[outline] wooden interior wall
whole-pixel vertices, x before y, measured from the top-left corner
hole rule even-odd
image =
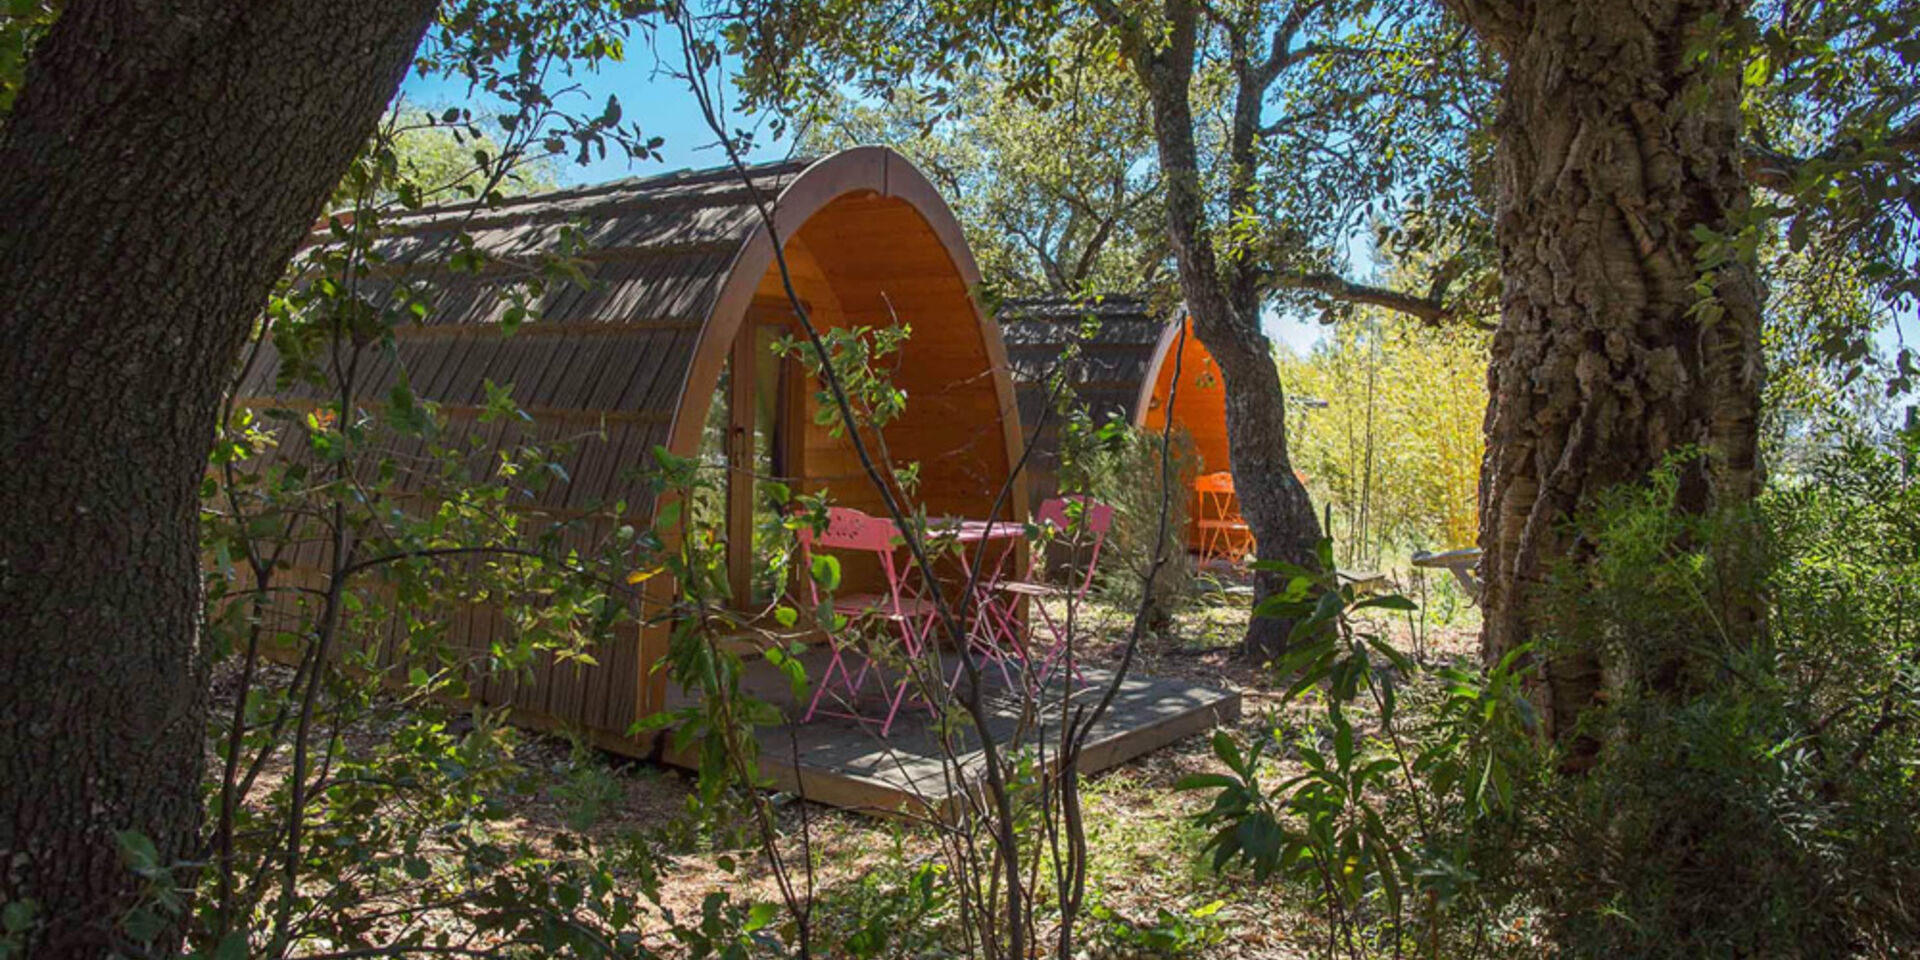
[[[1010,470],[1003,431],[1006,417],[1017,417],[1017,409],[1001,410],[978,316],[965,283],[932,228],[905,202],[868,194],[843,197],[819,213],[802,231],[834,286],[848,323],[875,326],[905,323],[914,331],[899,355],[893,381],[909,395],[905,413],[886,429],[886,441],[896,463],[921,463],[921,498],[930,513],[984,517]]]
[[[1180,358],[1169,354],[1160,365],[1150,403],[1142,422],[1157,427],[1162,422],[1169,395],[1174,399],[1173,413],[1176,429],[1185,431],[1199,460],[1197,474],[1223,472],[1231,470],[1225,418],[1225,390],[1218,367],[1211,355],[1194,334],[1189,319]],[[1189,506],[1193,524],[1189,531],[1190,545],[1197,549],[1199,545],[1198,521],[1203,519],[1201,506],[1195,501]],[[1181,379],[1177,393],[1172,389],[1177,358]]]
[[[881,497],[865,479],[850,440],[833,437],[828,427],[817,423],[819,378],[806,377],[802,389],[802,408],[800,412],[799,465],[801,476],[793,492],[811,494],[829,490],[837,503],[874,514],[885,513]],[[819,331],[844,327],[849,322],[838,293],[812,247],[805,227],[785,244],[786,267],[795,292],[807,306],[809,319]],[[842,557],[845,588],[864,591],[878,589],[884,585],[877,564],[859,557]],[[767,304],[767,316],[779,316],[787,298],[778,264],[771,265],[756,290],[756,303]],[[803,334],[795,320],[791,331],[797,336]]]
[[[920,464],[919,496],[931,516],[985,517],[1008,474],[1003,417],[1017,415],[1017,409],[1001,410],[980,324],[965,282],[935,232],[908,203],[869,192],[840,197],[812,217],[786,244],[788,274],[817,327],[911,325],[912,335],[891,361],[893,382],[908,393],[907,410],[884,430],[884,445],[896,467]],[[852,441],[817,422],[819,382],[810,379],[806,386],[801,493],[830,492],[837,503],[877,515],[885,514],[884,502],[863,471]],[[876,561],[842,557],[844,590],[871,591],[885,587]],[[755,302],[775,305],[785,297],[777,263],[759,281]],[[868,447],[877,453],[881,446],[870,433]]]

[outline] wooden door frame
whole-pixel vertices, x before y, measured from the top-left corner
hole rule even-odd
[[[752,607],[753,528],[755,472],[754,441],[758,408],[757,345],[760,331],[772,327],[792,329],[795,325],[791,304],[783,298],[755,298],[730,348],[732,376],[729,388],[728,460],[726,502],[727,569],[735,609],[744,610]],[[787,392],[776,407],[775,437],[776,459],[790,480],[803,477],[806,380],[795,360],[786,357],[781,363],[792,366],[794,375],[785,377]],[[802,308],[812,310],[803,300]]]

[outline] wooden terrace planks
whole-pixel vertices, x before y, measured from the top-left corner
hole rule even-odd
[[[951,815],[960,799],[947,781],[939,747],[927,728],[925,708],[906,707],[888,739],[878,738],[876,725],[832,717],[758,730],[762,770],[782,788],[830,805],[878,813],[905,811]],[[1238,692],[1136,673],[1125,681],[1110,710],[1093,731],[1082,756],[1083,775],[1109,769],[1162,746],[1236,720],[1241,712]],[[764,662],[752,664],[742,688],[770,702],[788,703],[786,680]],[[1004,744],[1018,719],[1015,703],[1007,697],[991,696],[994,735]],[[1074,704],[1094,701],[1111,674],[1101,668],[1084,668],[1089,683],[1074,696]],[[1047,736],[1058,738],[1059,707],[1057,686],[1043,720]],[[677,753],[669,747],[662,756],[676,766],[697,767],[697,751]],[[812,651],[804,656],[809,676],[820,676],[824,668],[825,652]],[[668,710],[687,705],[684,695],[674,689],[667,697]],[[977,748],[968,748],[960,760],[977,763]]]

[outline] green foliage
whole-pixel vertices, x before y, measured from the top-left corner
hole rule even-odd
[[[834,2],[747,4],[732,9],[731,49],[745,61],[743,85],[749,106],[805,108],[845,103],[846,89],[890,107],[854,128],[902,143],[915,156],[954,160],[955,183],[981,186],[983,207],[1006,195],[1029,204],[992,219],[1019,245],[989,236],[990,264],[1020,264],[1004,273],[1060,290],[1073,287],[1075,271],[1063,252],[1088,249],[1071,236],[1121,209],[1132,219],[1132,206],[1114,199],[1146,180],[1200,179],[1205,233],[1222,258],[1262,278],[1257,297],[1285,308],[1343,315],[1347,307],[1324,280],[1350,267],[1350,239],[1373,229],[1383,248],[1432,254],[1428,288],[1470,312],[1486,312],[1492,293],[1490,138],[1478,119],[1490,115],[1495,81],[1490,61],[1467,48],[1458,22],[1423,2],[1354,2],[1275,5],[1246,2],[1206,4],[1190,57],[1193,82],[1153,94],[1139,57],[1167,43],[1176,7],[1159,3],[1022,3],[972,0],[960,3],[912,3],[880,12]],[[1187,126],[1176,134],[1193,145],[1169,160],[1146,146],[1148,129],[1133,106],[1156,98]],[[1139,143],[1112,150],[1107,131],[1139,130]],[[997,102],[985,102],[975,86],[982,71]],[[893,102],[901,89],[914,91],[911,102]],[[1049,277],[1044,259],[1063,268]],[[1143,207],[1162,203],[1147,193]]]
[[[1273,742],[1286,744],[1301,770],[1270,787],[1262,779],[1263,740],[1244,751],[1225,731],[1214,735],[1214,751],[1229,773],[1189,775],[1176,784],[1179,789],[1215,791],[1214,804],[1197,819],[1215,832],[1207,844],[1216,871],[1238,861],[1250,867],[1257,880],[1284,876],[1325,908],[1331,938],[1337,932],[1349,941],[1378,922],[1393,939],[1411,936],[1408,905],[1428,877],[1451,873],[1436,862],[1435,829],[1416,768],[1463,780],[1461,742],[1472,738],[1441,717],[1439,738],[1422,750],[1409,743],[1398,723],[1399,686],[1418,669],[1361,615],[1366,610],[1408,611],[1412,602],[1396,595],[1362,596],[1332,573],[1332,541],[1322,541],[1317,572],[1286,563],[1262,562],[1257,565],[1285,575],[1287,588],[1263,600],[1254,613],[1293,623],[1285,655],[1277,666],[1280,676],[1290,681],[1288,701],[1319,691],[1325,725],[1291,742],[1278,730]],[[1363,693],[1373,709],[1380,734],[1367,738],[1354,726],[1351,707]],[[1482,781],[1502,782],[1508,775],[1503,764],[1480,771]],[[1411,823],[1393,802],[1396,797],[1411,801]]]
[[[1473,545],[1478,535],[1478,484],[1485,443],[1482,433],[1488,400],[1485,370],[1489,337],[1479,331],[1461,328],[1439,329],[1382,311],[1367,310],[1338,326],[1304,358],[1282,351],[1278,358],[1281,376],[1290,393],[1289,440],[1292,462],[1305,476],[1316,502],[1330,507],[1346,553],[1343,564],[1372,567],[1420,548],[1436,552]]]
[[[575,742],[568,763],[552,772],[563,778],[551,788],[551,793],[560,804],[563,818],[568,828],[578,834],[589,831],[617,806],[623,795],[618,781],[611,770],[583,742]]]
[[[1581,525],[1602,558],[1587,576],[1563,580],[1552,609],[1553,640],[1598,653],[1613,684],[1607,704],[1584,717],[1583,728],[1600,746],[1593,768],[1569,781],[1552,825],[1559,855],[1541,864],[1547,908],[1564,917],[1557,936],[1570,950],[1660,956],[1766,952],[1783,943],[1798,944],[1811,955],[1870,955],[1920,936],[1920,919],[1903,903],[1920,882],[1920,832],[1911,815],[1920,742],[1903,720],[1920,700],[1920,644],[1910,613],[1919,574],[1911,535],[1920,516],[1910,440],[1891,450],[1856,443],[1822,460],[1811,479],[1770,493],[1755,512],[1684,518],[1674,508],[1677,470],[1663,472],[1646,488],[1618,493]],[[1760,612],[1729,602],[1757,582],[1768,601]]]
[[[29,57],[34,47],[48,32],[57,18],[64,0],[6,0],[4,11],[0,13],[0,124],[4,122],[23,84]]]
[[[390,153],[395,172],[390,190],[374,199],[381,204],[397,202],[404,207],[470,201],[489,191],[501,198],[554,189],[559,185],[559,165],[551,154],[510,153],[500,142],[508,135],[498,125],[473,119],[470,109],[444,108],[440,110],[404,109],[391,113],[383,125],[388,133],[374,142],[373,150]],[[503,174],[495,181],[489,177],[489,171]]]
[[[1095,426],[1083,405],[1070,405],[1060,429],[1061,490],[1086,494],[1116,509],[1100,559],[1098,585],[1106,599],[1128,606],[1136,605],[1157,556],[1162,560],[1154,576],[1150,622],[1163,624],[1179,604],[1193,595],[1195,572],[1186,541],[1190,505],[1183,479],[1193,476],[1197,458],[1184,434],[1176,431],[1166,455],[1171,491],[1160,481],[1164,442],[1159,431],[1135,428],[1116,418]],[[1166,517],[1164,548],[1159,554],[1162,506]]]
[[[1724,24],[1720,42],[1732,48],[1729,65],[1742,70],[1747,135],[1760,188],[1749,225],[1773,244],[1765,266],[1777,293],[1786,290],[1785,304],[1816,302],[1824,307],[1796,324],[1811,331],[1812,357],[1840,383],[1868,375],[1883,381],[1890,395],[1910,392],[1916,359],[1904,343],[1889,357],[1877,357],[1870,345],[1873,332],[1911,309],[1920,293],[1920,277],[1910,251],[1920,236],[1920,97],[1920,47],[1913,39],[1920,30],[1920,11],[1912,3],[1858,0],[1805,4],[1768,0],[1754,4],[1751,21]]]
[[[1226,903],[1222,900],[1214,900],[1193,909],[1172,909],[1156,906],[1152,921],[1134,921],[1097,900],[1088,908],[1088,915],[1095,923],[1091,932],[1094,939],[1116,954],[1130,956],[1167,957],[1206,956],[1208,950],[1226,941],[1226,933],[1220,927],[1215,916]]]
[[[831,436],[844,437],[849,429],[848,412],[853,422],[871,430],[883,428],[904,411],[907,394],[893,384],[887,358],[896,356],[911,334],[910,325],[898,324],[879,328],[865,326],[833,327],[819,331],[819,344],[808,343],[805,337],[785,336],[775,343],[776,352],[800,360],[810,377],[823,385],[817,394],[816,423],[829,429]],[[830,366],[833,378],[822,375]],[[836,396],[832,382],[837,382],[840,393]],[[848,411],[843,412],[842,396]]]
[[[1920,919],[1908,905],[1920,878],[1920,828],[1911,817],[1920,740],[1910,721],[1920,703],[1920,630],[1913,616],[1920,562],[1920,446],[1906,438],[1892,448],[1855,440],[1746,510],[1703,516],[1678,511],[1679,462],[1639,487],[1618,489],[1578,522],[1592,559],[1557,571],[1540,607],[1541,642],[1478,670],[1456,665],[1422,673],[1377,644],[1358,614],[1364,601],[1299,571],[1267,610],[1297,622],[1283,670],[1291,697],[1322,703],[1312,726],[1245,747],[1222,735],[1214,747],[1227,772],[1189,776],[1180,786],[1214,793],[1214,805],[1203,814],[1216,867],[1246,864],[1256,877],[1286,877],[1327,906],[1329,926],[1350,944],[1387,953],[1409,946],[1477,955],[1509,949],[1551,949],[1568,956],[1783,955],[1892,956],[1920,937]],[[1539,743],[1527,688],[1537,658],[1590,656],[1607,677],[1606,698],[1582,714],[1578,734],[1557,745]]]
[[[856,881],[834,891],[822,901],[823,941],[838,945],[833,955],[862,960],[873,958],[932,955],[953,950],[952,916],[954,887],[946,864],[931,860],[910,863],[905,845],[897,842],[892,852],[896,862],[861,874]]]

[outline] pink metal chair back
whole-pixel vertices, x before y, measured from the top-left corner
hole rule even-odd
[[[873,516],[848,507],[829,507],[827,528],[817,534],[809,527],[802,527],[798,532],[801,545],[810,547],[816,543],[827,548],[871,551],[890,554],[899,535],[898,529],[889,519]]]
[[[888,596],[894,614],[900,614],[905,580],[902,571],[895,562],[894,551],[901,538],[897,526],[889,519],[870,515],[849,507],[829,507],[826,529],[817,533],[809,526],[802,526],[797,534],[805,567],[800,573],[808,580],[811,600],[817,605],[820,601],[818,585],[811,576],[811,556],[814,548],[869,552],[874,553],[887,580]]]
[[[1083,532],[1093,538],[1084,576],[1075,589],[1079,598],[1083,599],[1091,585],[1097,566],[1098,557],[1112,524],[1114,509],[1110,504],[1102,503],[1083,496],[1051,498],[1043,502],[1035,515],[1035,521],[1042,525],[1050,525],[1063,534]],[[1082,506],[1080,527],[1073,524],[1072,507],[1077,503]]]
[[[905,572],[895,561],[894,552],[901,538],[897,526],[890,520],[845,507],[829,507],[826,528],[818,532],[804,525],[797,532],[804,567],[800,575],[807,579],[810,597],[816,608],[822,601],[819,584],[812,576],[812,556],[814,548],[874,553],[887,582],[886,594],[843,593],[835,598],[836,607],[845,604],[857,610],[849,616],[872,612],[890,616],[907,657],[919,657],[933,616],[927,603],[913,595],[906,582]],[[878,668],[872,654],[845,648],[836,640],[830,646],[829,665],[822,674],[802,722],[810,721],[818,710],[837,670],[848,699],[848,712],[839,715],[866,720],[853,707],[867,676]],[[904,675],[892,685],[887,714],[881,724],[881,736],[886,737],[906,697],[909,679]],[[847,666],[842,653],[850,653],[862,663],[857,674]]]

